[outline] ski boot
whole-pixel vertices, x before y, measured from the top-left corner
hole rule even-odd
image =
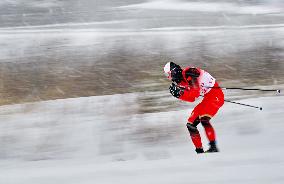
[[[196,148],[195,150],[197,154],[204,153],[204,152],[203,148]]]
[[[216,142],[214,141],[212,141],[209,143],[210,147],[209,148],[206,152],[206,153],[219,152],[218,147],[217,149]]]

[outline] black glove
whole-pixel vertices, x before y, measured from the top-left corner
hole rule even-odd
[[[176,83],[172,83],[169,88],[170,92],[174,97],[178,98],[184,93],[184,89],[183,89],[175,84]]]
[[[179,83],[183,80],[182,69],[179,67],[177,67],[171,70],[171,77],[173,82]]]

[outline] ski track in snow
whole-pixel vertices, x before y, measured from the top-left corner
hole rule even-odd
[[[110,24],[127,22],[131,20],[126,20],[124,21],[119,21],[99,22],[81,23],[59,24],[42,25],[36,26],[30,26],[12,27],[0,28],[0,33],[3,34],[27,33],[43,33],[47,32],[48,33],[53,32],[57,33],[60,32],[65,34],[74,32],[77,33],[83,33],[90,32],[103,34],[105,35],[110,34],[113,36],[115,36],[123,34],[130,35],[150,33],[160,32],[175,31],[219,31],[221,32],[227,30],[240,30],[244,29],[249,31],[253,31],[256,29],[264,30],[269,29],[281,29],[278,31],[282,31],[284,24],[265,24],[253,25],[231,26],[195,26],[189,27],[191,26],[169,27],[154,28],[140,29],[119,29],[97,28],[80,28],[80,26],[90,26],[100,24]]]
[[[216,2],[190,2],[175,0],[170,0],[164,1],[159,0],[155,1],[151,1],[139,4],[135,4],[118,7],[118,8],[123,9],[142,9],[163,10],[171,10],[182,11],[203,12],[218,12],[234,14],[262,14],[279,13],[283,11],[283,8],[278,6],[259,5],[249,6],[240,6],[236,4],[232,3],[228,3],[222,2],[224,3]]]
[[[69,99],[5,106],[0,107],[1,131],[0,139],[1,143],[0,183],[11,184],[39,183],[46,184],[56,183],[83,184],[93,183],[108,184],[115,182],[120,183],[216,183],[282,183],[284,177],[282,173],[284,166],[283,151],[283,139],[284,127],[282,120],[284,111],[283,96],[256,98],[239,101],[245,103],[264,107],[263,111],[226,103],[212,123],[217,131],[218,142],[221,152],[217,154],[196,155],[185,127],[185,121],[191,108],[175,111],[145,114],[136,114],[138,93],[131,94]],[[164,141],[158,138],[162,131],[167,131],[168,140]],[[204,144],[207,147],[202,127],[198,127],[201,131]],[[111,111],[116,107],[121,107],[115,111]],[[155,132],[146,132],[151,129]],[[139,129],[145,132],[139,133]]]

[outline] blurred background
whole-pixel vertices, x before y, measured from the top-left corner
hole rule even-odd
[[[1,80],[0,90],[1,96],[0,105],[72,97],[105,95],[120,93],[167,90],[168,83],[162,73],[164,64],[169,61],[174,61],[184,66],[191,65],[204,68],[214,75],[222,85],[233,86],[249,87],[253,85],[274,85],[283,84],[283,37],[284,6],[282,1],[273,0],[235,1],[184,1],[180,0],[148,1],[141,0],[129,1],[72,0],[68,1],[51,0],[47,1],[21,0],[6,0],[1,2],[0,7]]]
[[[17,167],[11,166],[10,160],[17,160],[17,164],[29,161],[81,159],[88,161],[94,159],[93,163],[122,161],[165,160],[162,164],[166,164],[174,159],[188,159],[184,154],[194,155],[192,146],[184,126],[192,108],[199,102],[192,104],[177,101],[168,92],[169,82],[163,74],[163,65],[169,61],[173,61],[184,67],[189,65],[203,68],[212,74],[223,87],[259,87],[265,89],[282,89],[284,82],[284,2],[279,0],[150,0],[3,0],[0,3],[0,153],[0,170],[8,167],[18,174]],[[226,98],[268,107],[261,115],[257,110],[226,104],[214,121],[224,151],[223,160],[224,165],[229,167],[227,153],[242,163],[251,163],[252,167],[258,168],[257,162],[264,159],[279,163],[277,169],[283,167],[283,160],[272,160],[276,155],[267,158],[270,149],[278,149],[279,144],[283,146],[280,136],[284,127],[280,124],[283,112],[283,96],[270,93],[235,91],[225,91]],[[261,173],[255,172],[253,179],[241,181],[248,182],[275,181],[270,178],[261,178]],[[245,156],[238,156],[243,148],[252,154],[250,158],[259,160],[251,162],[244,160]],[[219,157],[213,157],[208,164],[219,163]],[[251,144],[244,145],[237,140],[244,135],[248,135],[242,140]],[[229,182],[214,177],[207,181]],[[192,168],[177,161],[177,167]],[[0,177],[6,184],[10,175]],[[23,175],[28,182],[37,181]],[[193,159],[187,162],[198,165],[197,161]],[[272,132],[266,131],[268,121]],[[216,171],[219,176],[229,173]],[[283,180],[274,172],[278,182]],[[267,165],[274,171],[276,165]],[[237,177],[229,174],[231,178],[237,181]],[[10,181],[16,184],[19,180]],[[162,174],[157,171],[156,175]]]

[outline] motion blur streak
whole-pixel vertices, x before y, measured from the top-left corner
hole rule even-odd
[[[169,83],[162,73],[164,64],[172,60],[183,66],[192,65],[200,67],[210,72],[223,87],[250,87],[284,89],[284,3],[280,0],[233,1],[229,0],[204,1],[188,0],[70,0],[66,1],[58,0],[41,1],[31,0],[5,0],[0,2],[0,184],[60,183],[77,184],[98,183],[102,184],[111,183],[218,183],[283,183],[284,178],[282,172],[284,168],[283,151],[283,136],[284,126],[282,122],[284,110],[282,94],[246,91],[225,91],[225,98],[248,104],[264,107],[262,111],[227,103],[212,121],[217,133],[221,152],[217,154],[195,155],[185,126],[187,118],[195,104],[177,102],[168,92]],[[202,134],[206,149],[206,137]]]

